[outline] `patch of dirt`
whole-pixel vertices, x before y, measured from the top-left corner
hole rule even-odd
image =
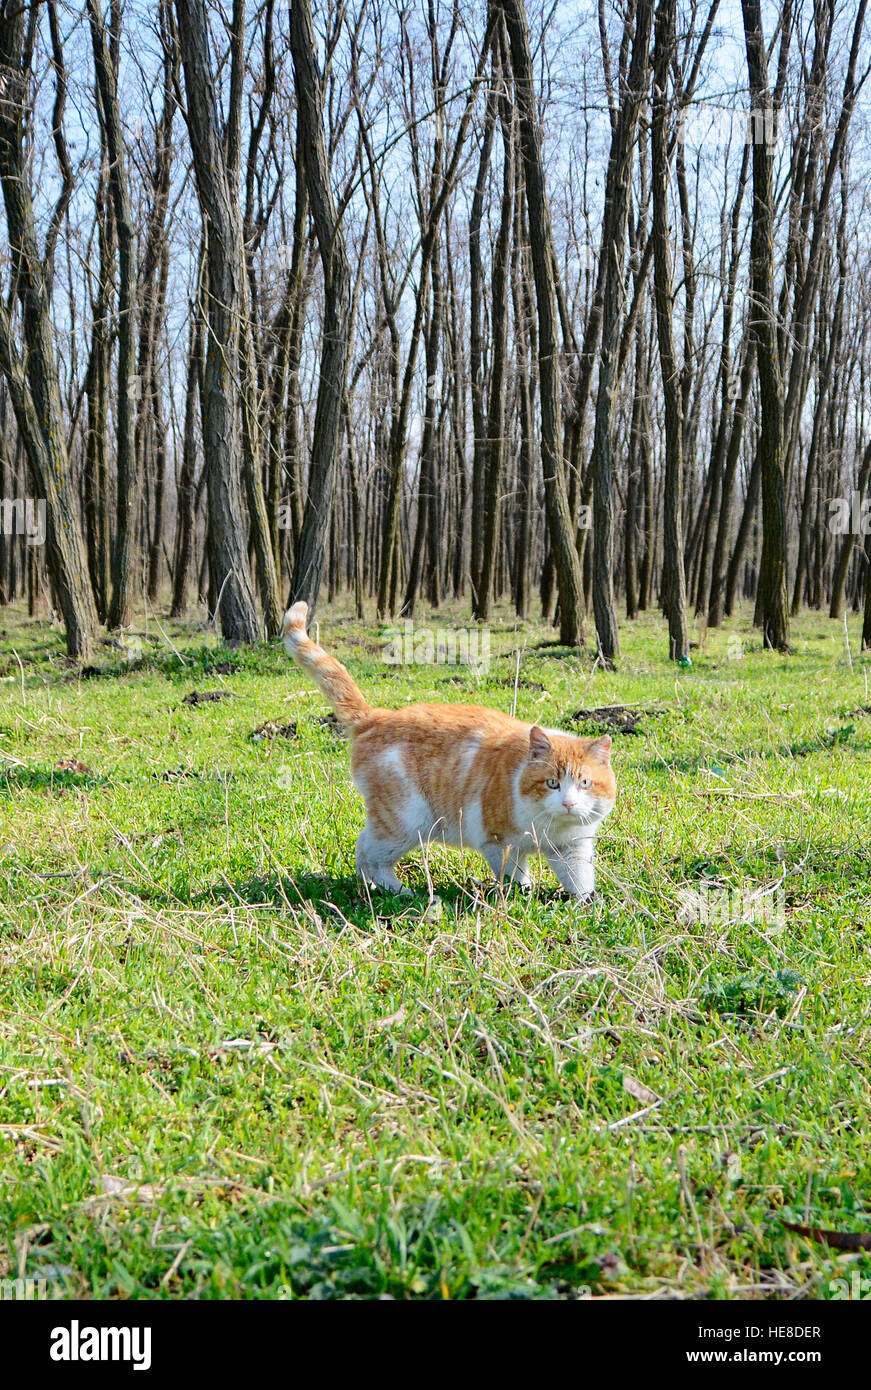
[[[63,771],[94,776],[92,769],[84,763],[75,759],[61,759],[56,765],[58,770]]]
[[[526,679],[521,677],[517,683],[517,688],[542,693],[546,693],[546,687],[540,682]],[[501,688],[514,689],[515,682],[513,677],[503,677],[495,680],[490,683]]]
[[[333,711],[323,716],[319,717],[318,722],[321,726],[328,728],[334,735],[337,739],[344,740],[348,737],[346,729]]]
[[[156,772],[151,774],[153,779],[166,783],[184,780],[197,780],[201,777],[199,773],[190,769],[181,767],[174,769],[169,769],[159,773]]]
[[[250,736],[251,740],[257,742],[276,738],[293,739],[298,738],[298,726],[295,721],[288,724],[281,724],[268,721],[251,732]]]
[[[200,704],[214,702],[233,697],[232,692],[226,691],[201,691],[194,690],[184,697],[182,703],[192,706],[196,706]]]
[[[614,705],[589,709],[580,708],[568,716],[571,722],[592,722],[610,732],[626,734],[636,734],[644,731],[638,727],[644,717],[662,716],[663,710],[654,708],[644,708],[621,705]]]
[[[126,673],[131,668],[136,669],[136,662],[125,662],[121,667],[115,666],[108,666],[102,667],[94,665],[87,665],[83,667],[76,666],[65,675],[64,680],[71,683],[98,678],[118,678]],[[119,646],[118,650],[125,650]]]

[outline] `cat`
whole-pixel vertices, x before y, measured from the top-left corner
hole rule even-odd
[[[306,634],[307,604],[297,601],[285,615],[282,634],[286,650],[323,693],[350,734],[352,777],[366,805],[367,821],[356,843],[356,873],[368,885],[407,895],[393,867],[409,851],[434,841],[479,851],[497,879],[530,888],[529,856],[542,854],[564,889],[575,898],[591,902],[595,893],[594,843],[597,832],[615,805],[616,784],[610,758],[611,737],[584,738],[521,721],[494,709],[468,705],[416,704],[395,710],[370,707],[347,670]]]

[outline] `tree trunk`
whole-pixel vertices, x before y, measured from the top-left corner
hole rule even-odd
[[[28,114],[29,56],[25,38],[29,15],[24,6],[0,13],[0,171],[13,266],[13,276],[21,305],[26,367],[16,346],[8,310],[0,306],[0,368],[5,374],[16,419],[36,487],[46,506],[46,558],[66,626],[67,653],[73,658],[84,661],[90,656],[97,618],[88,575],[76,493],[70,469],[63,422],[45,268],[37,249],[34,213],[29,186],[26,126]]]
[[[118,346],[116,530],[111,565],[112,589],[107,621],[110,628],[128,627],[132,621],[138,573],[137,538],[142,486],[134,439],[136,401],[149,384],[135,377],[136,309],[136,249],[115,69],[98,0],[87,0],[96,75],[101,128],[105,144],[118,250]]]
[[[477,593],[480,574],[483,531],[483,499],[486,458],[486,382],[484,340],[484,276],[481,249],[481,233],[488,176],[497,116],[497,100],[494,83],[486,97],[483,135],[469,222],[470,330],[470,380],[473,432],[471,507],[471,583],[474,603]]]
[[[187,605],[190,570],[193,552],[195,521],[194,501],[197,451],[196,442],[196,410],[202,372],[203,344],[203,315],[199,293],[191,307],[182,456],[182,462],[177,489],[177,517],[171,617],[183,617]]]
[[[532,70],[528,28],[523,0],[500,0],[508,27],[526,187],[532,265],[537,301],[541,431],[541,451],[547,521],[559,595],[560,639],[567,646],[579,645],[583,628],[583,579],[575,542],[561,449],[562,433],[560,376],[555,327],[556,299],[554,282],[555,268],[550,213],[547,201],[540,127]]]
[[[689,634],[686,612],[686,592],[682,534],[683,414],[684,404],[675,349],[672,316],[672,270],[669,239],[666,128],[669,106],[667,92],[669,70],[674,54],[675,0],[660,0],[657,13],[654,56],[651,140],[654,258],[654,292],[664,403],[665,427],[665,472],[663,526],[664,555],[663,602],[668,621],[670,658],[675,661],[689,660]]]
[[[734,481],[744,433],[747,406],[756,365],[756,355],[748,339],[744,345],[738,397],[732,415],[731,426],[720,494],[720,505],[711,570],[711,581],[708,611],[708,627],[720,626],[725,611],[731,612],[731,602],[726,603],[726,557],[731,525]]]
[[[310,0],[295,0],[291,8],[291,44],[297,100],[297,158],[303,161],[308,197],[323,268],[324,280],[324,320],[320,369],[309,480],[305,511],[288,601],[306,600],[311,614],[317,602],[336,478],[351,339],[351,275],[341,225],[332,194],[323,125],[322,90],[317,64]]]
[[[103,623],[107,620],[111,580],[110,557],[110,519],[109,472],[106,447],[111,339],[109,320],[113,283],[114,243],[114,223],[107,201],[108,174],[104,158],[98,178],[95,211],[99,247],[98,290],[91,300],[92,328],[89,360],[85,381],[85,393],[87,400],[87,419],[83,475],[84,493],[84,516],[89,572],[99,618]]]
[[[515,179],[513,146],[514,142],[510,103],[502,94],[499,101],[503,147],[503,187],[499,230],[493,254],[491,301],[492,305],[492,345],[487,428],[486,462],[483,493],[483,541],[480,572],[473,610],[474,617],[481,622],[489,620],[493,593],[494,571],[499,532],[500,493],[504,468],[505,444],[505,386],[508,328],[508,276]],[[504,74],[506,65],[500,61],[499,70]]]
[[[614,543],[614,453],[613,426],[618,378],[618,361],[623,313],[623,274],[634,134],[648,79],[648,54],[653,14],[653,0],[638,0],[635,9],[635,31],[622,103],[613,128],[606,183],[601,254],[605,260],[598,388],[591,467],[593,482],[593,604],[599,648],[603,661],[608,664],[620,653],[613,585]]]
[[[861,544],[861,538],[850,532],[842,541],[833,573],[829,616],[833,619],[840,619],[843,611],[844,593],[849,565],[855,544]],[[868,442],[864,452],[856,491],[858,495],[860,506],[868,491],[871,480],[871,442]]]
[[[762,497],[763,533],[759,588],[764,645],[781,652],[789,652],[789,614],[786,585],[787,543],[784,474],[784,408],[774,301],[774,211],[771,152],[776,118],[767,79],[767,52],[762,28],[760,0],[742,0],[751,107],[753,195],[750,259],[750,300],[751,330],[755,338],[760,387],[761,427],[758,452]]]
[[[254,642],[263,635],[248,565],[239,470],[238,386],[236,377],[245,267],[237,193],[229,184],[221,134],[218,128],[216,91],[209,50],[209,33],[204,0],[177,0],[179,40],[184,68],[188,120],[198,195],[206,241],[206,271],[209,333],[202,385],[203,442],[209,501],[209,562],[219,604],[222,633],[229,642]]]

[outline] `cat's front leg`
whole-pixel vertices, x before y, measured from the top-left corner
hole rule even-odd
[[[506,847],[492,843],[486,843],[480,851],[487,862],[497,881],[507,881],[527,890],[532,885],[528,869],[529,854],[521,852],[512,846]]]
[[[556,848],[546,848],[543,853],[550,867],[563,888],[573,896],[583,901],[590,901],[595,895],[594,840],[590,838]]]

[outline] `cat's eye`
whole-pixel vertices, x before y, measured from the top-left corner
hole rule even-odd
[[[546,785],[549,789],[553,790],[557,790],[560,785],[559,778],[552,777],[547,779]]]
[[[586,774],[582,774],[577,781],[580,788],[585,789],[589,788],[591,785],[591,778]]]

